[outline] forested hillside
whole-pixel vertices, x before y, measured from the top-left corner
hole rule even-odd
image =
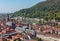
[[[11,15],[13,16],[11,17],[22,16],[33,18],[31,17],[36,18],[38,18],[36,17],[41,18],[48,20],[49,19],[54,19],[59,20],[60,18],[60,0],[46,0],[48,1],[41,2],[35,5],[30,8],[23,9],[15,12]]]

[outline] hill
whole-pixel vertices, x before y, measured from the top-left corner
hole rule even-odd
[[[29,8],[24,9],[17,11],[12,14],[12,17],[21,16],[23,16],[33,18],[42,18],[46,20],[51,19],[53,19],[60,20],[60,0],[46,0],[48,1],[41,2]]]

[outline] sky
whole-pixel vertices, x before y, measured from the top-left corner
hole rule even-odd
[[[22,9],[31,7],[39,2],[45,1],[43,0],[0,0],[0,13],[13,13],[14,12]]]

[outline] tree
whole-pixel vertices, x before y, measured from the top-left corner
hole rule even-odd
[[[13,40],[15,41],[21,41],[21,39],[19,38],[17,39]]]
[[[39,41],[44,41],[41,39],[41,38],[37,40]]]

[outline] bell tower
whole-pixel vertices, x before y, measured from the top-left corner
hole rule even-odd
[[[9,15],[8,13],[7,15],[7,21],[9,21],[10,20]]]

